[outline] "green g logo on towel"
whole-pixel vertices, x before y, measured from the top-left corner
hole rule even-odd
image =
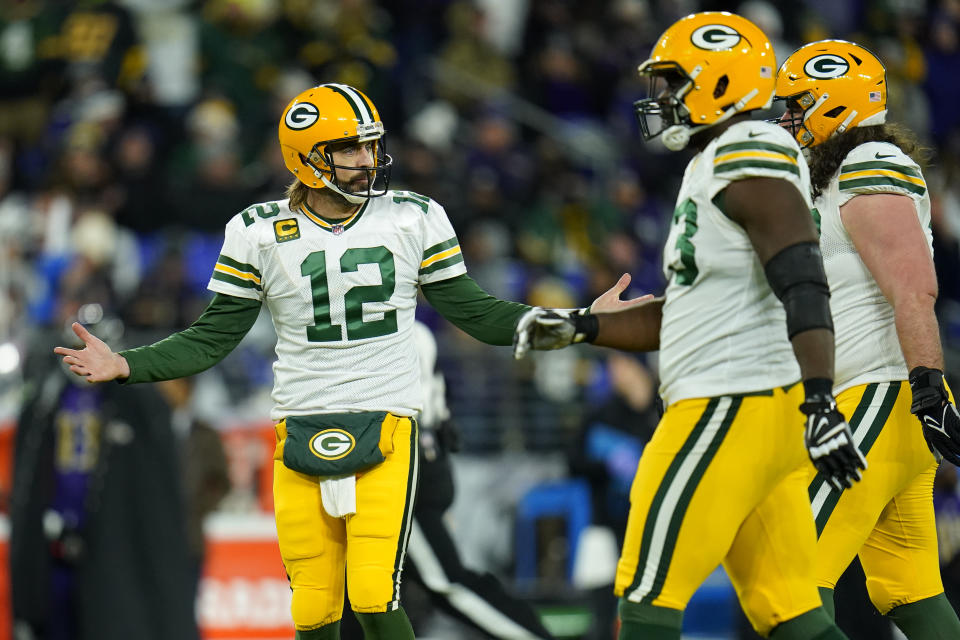
[[[314,476],[332,476],[350,474],[369,468],[384,461],[385,457],[379,447],[382,428],[388,414],[384,412],[356,412],[348,413],[289,416],[286,420],[287,431],[283,449],[283,463],[288,469]],[[397,419],[393,419],[390,424],[391,434]]]
[[[328,428],[318,432],[309,440],[309,448],[314,455],[325,460],[337,460],[345,457],[353,450],[356,444],[355,437],[345,430],[337,428]]]

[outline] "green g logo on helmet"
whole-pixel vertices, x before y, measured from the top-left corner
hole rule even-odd
[[[849,64],[843,57],[832,54],[823,54],[814,57],[807,61],[804,66],[804,71],[808,76],[818,79],[827,79],[836,78],[845,75],[849,69]]]
[[[306,129],[315,123],[319,118],[319,112],[316,106],[308,102],[300,102],[291,107],[286,113],[284,120],[285,124],[290,128],[296,130]]]
[[[309,450],[316,456],[324,460],[336,460],[344,458],[353,450],[356,444],[355,438],[347,431],[337,428],[328,428],[317,433],[309,440]]]
[[[719,51],[733,48],[741,39],[742,35],[731,26],[720,24],[709,24],[696,29],[691,36],[691,41],[697,48],[713,51]]]

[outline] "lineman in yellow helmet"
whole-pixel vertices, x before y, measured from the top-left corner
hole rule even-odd
[[[887,90],[884,66],[870,51],[849,41],[827,40],[806,45],[790,55],[777,74],[777,94],[788,106],[780,121],[808,151],[813,198],[826,271],[831,287],[837,361],[834,388],[840,410],[849,417],[856,443],[871,466],[860,484],[840,494],[830,491],[813,468],[809,487],[818,533],[817,578],[826,606],[832,610],[835,584],[852,559],[859,554],[872,602],[911,638],[960,638],[960,621],[942,591],[932,493],[938,457],[960,464],[960,420],[942,376],[944,361],[934,308],[938,287],[932,260],[929,192],[918,163],[910,156],[918,147],[907,129],[885,123]]]
[[[775,640],[837,639],[845,637],[822,608],[812,569],[817,543],[806,489],[808,456],[837,490],[856,481],[865,463],[853,445],[851,433],[832,396],[834,340],[826,280],[810,210],[808,169],[796,143],[782,127],[749,118],[749,112],[770,106],[774,92],[775,59],[768,38],[749,20],[727,13],[706,12],[685,17],[666,30],[638,71],[652,81],[648,98],[636,103],[644,139],[661,136],[666,147],[677,151],[693,144],[699,152],[687,165],[663,259],[667,288],[664,296],[624,312],[562,317],[545,309],[529,311],[519,323],[514,350],[558,348],[580,340],[631,350],[660,350],[661,395],[667,407],[654,436],[643,452],[631,491],[631,507],[615,585],[620,601],[621,640],[679,639],[684,608],[697,588],[722,563],[754,628]]]

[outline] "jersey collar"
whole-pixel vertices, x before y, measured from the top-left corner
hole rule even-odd
[[[356,224],[369,204],[369,199],[361,205],[361,207],[353,215],[345,219],[332,219],[323,217],[311,209],[307,203],[303,203],[300,208],[300,212],[322,229],[337,235],[341,234]]]

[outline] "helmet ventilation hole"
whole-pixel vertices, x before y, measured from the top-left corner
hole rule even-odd
[[[838,106],[824,113],[824,117],[835,118],[839,116],[846,108],[846,106]]]
[[[727,75],[722,75],[718,80],[713,92],[713,97],[717,99],[724,95],[727,89],[729,83],[729,79]]]

